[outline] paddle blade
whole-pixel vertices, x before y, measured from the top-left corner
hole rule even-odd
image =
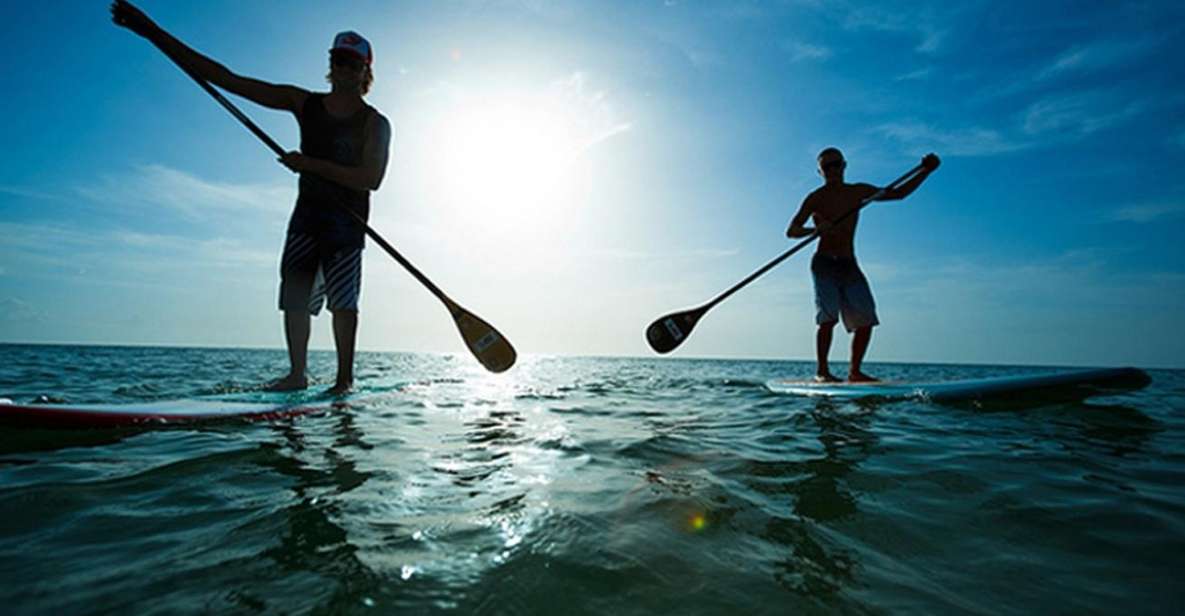
[[[705,311],[701,308],[668,314],[654,321],[646,330],[646,339],[652,349],[658,353],[663,354],[670,352],[680,345],[689,335]]]
[[[455,310],[451,311],[462,338],[476,359],[488,370],[495,373],[501,373],[514,365],[517,355],[510,342],[491,325],[472,313],[454,304]]]

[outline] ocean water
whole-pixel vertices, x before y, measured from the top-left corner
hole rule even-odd
[[[1144,390],[1077,401],[1015,400],[1006,405],[938,405],[919,401],[842,403],[775,395],[763,388],[765,379],[811,375],[808,363],[663,359],[526,357],[507,375],[488,375],[468,356],[362,353],[358,360],[359,390],[346,409],[280,422],[124,430],[53,431],[0,427],[0,612],[11,614],[353,613],[536,614],[1181,614],[1185,606],[1185,371],[1149,371],[1154,381]],[[0,396],[18,401],[125,402],[204,396],[244,396],[287,366],[283,351],[0,345]],[[882,377],[918,379],[967,378],[1041,371],[1030,367],[869,364]],[[328,386],[334,357],[314,352],[312,370]]]

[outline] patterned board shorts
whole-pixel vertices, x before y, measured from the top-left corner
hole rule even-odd
[[[814,282],[815,303],[817,308],[816,323],[820,325],[836,322],[841,316],[848,333],[862,327],[879,325],[875,303],[867,281],[854,258],[816,254],[811,261],[811,269]]]
[[[306,311],[316,316],[327,298],[329,310],[357,310],[360,295],[362,247],[346,247],[330,253],[312,236],[300,233],[290,233],[286,241],[280,268],[281,278],[279,308],[283,311]]]

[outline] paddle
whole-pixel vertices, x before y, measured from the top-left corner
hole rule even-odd
[[[482,365],[491,372],[500,373],[510,368],[516,362],[516,353],[509,341],[487,322],[458,304],[450,298],[372,228],[365,221],[362,217],[342,204],[335,203],[353,217],[364,228],[367,235],[378,244],[445,305],[453,319],[467,347]],[[162,49],[168,57],[280,157],[286,153],[275,141],[209,83]]]
[[[690,334],[698,322],[710,309],[766,272],[779,264],[819,237],[820,233],[816,231],[727,290],[700,307],[668,314],[651,323],[646,330],[646,339],[654,351],[661,354],[667,353],[678,347]],[[886,187],[881,189],[861,202],[859,206],[839,217],[832,225],[836,225],[881,196],[888,190],[906,182],[923,169],[923,165],[919,164]]]

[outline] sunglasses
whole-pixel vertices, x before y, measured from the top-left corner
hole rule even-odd
[[[821,165],[821,169],[824,171],[841,170],[846,167],[846,162],[843,160],[835,160],[827,162]]]
[[[356,71],[361,70],[363,66],[363,62],[356,58],[343,54],[333,54],[330,59],[332,65],[337,66],[342,66]]]

